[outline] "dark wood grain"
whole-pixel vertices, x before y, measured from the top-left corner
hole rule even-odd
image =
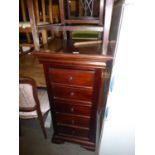
[[[34,53],[39,59],[40,63],[44,64],[44,70],[46,78],[48,93],[50,101],[54,130],[52,141],[58,143],[67,141],[77,143],[90,150],[94,150],[98,144],[100,133],[98,133],[98,129],[100,125],[99,117],[101,117],[100,112],[105,110],[104,93],[105,89],[104,84],[105,78],[105,74],[107,69],[107,63],[113,59],[113,57],[109,55],[105,55],[107,50],[111,19],[112,11],[113,0],[100,1],[99,19],[93,18],[85,21],[79,18],[75,22],[69,14],[66,18],[64,10],[69,7],[65,4],[70,1],[60,0],[61,18],[62,23],[58,25],[51,25],[41,26],[37,28],[39,29],[60,30],[65,32],[68,31],[96,31],[103,32],[104,29],[102,44],[105,45],[104,49],[102,48],[99,53],[92,48],[86,49],[86,53],[80,53],[80,48],[78,52],[77,51],[78,49],[68,44],[67,45],[68,48],[63,48],[61,52],[51,51],[53,52],[46,52],[43,50]],[[89,26],[77,25],[80,21],[82,25],[87,23],[91,24],[95,24]],[[69,25],[73,22],[75,25]],[[92,50],[94,53],[93,55],[91,52]],[[75,54],[76,51],[78,54]]]
[[[84,71],[78,70],[66,69],[54,68],[50,68],[49,71],[49,73],[52,83],[56,83],[72,85],[81,86],[85,86],[92,87],[94,80],[94,72],[92,71]]]
[[[104,27],[103,39],[102,54],[106,55],[107,53],[108,46],[109,42],[109,36],[111,23],[112,15],[114,0],[106,0],[105,8]]]
[[[77,88],[68,86],[60,85],[54,85],[56,84],[52,85],[53,92],[54,98],[64,98],[78,100],[87,101],[91,101],[92,97],[92,89],[82,88]]]
[[[68,103],[67,104],[65,103],[55,101],[55,103],[54,101],[55,111],[59,113],[74,114],[84,116],[90,116],[91,114],[92,106],[83,106],[83,104],[80,104],[76,105],[72,102],[71,101]]]
[[[52,66],[54,65],[55,67],[58,66],[61,64],[62,64],[63,68],[67,65],[67,66],[71,66],[68,64],[72,64],[74,69],[77,68],[79,64],[80,68],[84,68],[89,70],[93,68],[100,67],[105,67],[105,62],[107,62],[113,59],[113,57],[109,55],[98,55],[80,54],[74,54],[56,53],[56,52],[51,54],[46,52],[41,51],[39,52],[34,52],[33,54],[38,56],[40,62],[43,63],[53,63]],[[87,67],[84,66],[86,65]],[[58,65],[57,64],[58,62]]]
[[[55,31],[90,31],[103,32],[103,26],[98,26],[94,25],[86,26],[85,25],[79,26],[77,25],[73,26],[69,25],[55,24],[45,24],[47,25],[37,26],[38,30],[43,30],[43,29]]]
[[[84,137],[88,137],[89,133],[89,130],[85,128],[80,128],[70,127],[62,125],[59,125],[58,130],[59,134],[57,135],[61,135],[61,132],[63,134],[72,135],[74,137],[75,136]]]
[[[80,116],[70,115],[59,113],[56,114],[57,125],[67,125],[74,126],[75,128],[79,126],[81,127],[90,128],[90,118]]]
[[[97,119],[98,110],[106,107],[101,104],[103,94],[104,86],[102,82],[104,80],[104,76],[106,67],[106,62],[112,60],[112,56],[96,55],[89,55],[77,54],[79,55],[59,53],[35,52],[34,54],[38,56],[40,62],[43,63],[46,79],[49,97],[50,99],[52,115],[54,130],[54,134],[52,140],[53,142],[57,142],[70,141],[81,144],[85,148],[94,150],[95,148],[96,140],[98,136],[97,134],[99,123]],[[78,124],[81,117],[89,119],[89,123],[84,121]],[[68,79],[72,75],[76,80],[69,83]],[[75,135],[72,135],[72,129],[79,129],[75,133]],[[73,118],[74,116],[76,119],[76,125],[71,122],[72,120],[75,121]],[[64,119],[59,115],[64,115]],[[93,145],[89,145],[90,141]],[[63,133],[63,128],[66,130]]]
[[[103,101],[99,99],[103,95],[101,91],[103,86],[101,81],[105,79],[101,76],[104,75],[106,65],[106,61],[113,59],[109,56],[94,56],[88,55],[88,57],[81,55],[70,55],[50,53],[49,54],[45,52],[40,53],[36,52],[35,55],[39,56],[39,60],[44,64],[44,67],[47,85],[51,106],[52,116],[54,129],[54,133],[52,141],[55,142],[71,141],[83,145],[86,149],[94,150],[97,136],[96,135],[98,125],[97,118],[97,112],[99,109],[100,102]],[[70,78],[70,74],[77,78],[73,83],[68,82],[68,75]],[[88,78],[89,83],[84,81]],[[89,141],[90,142],[95,145],[89,145]],[[100,63],[104,63],[104,65],[100,65]],[[72,91],[75,94],[71,95]],[[58,63],[55,62],[56,59]],[[75,62],[77,63],[70,63]]]
[[[104,6],[104,0],[100,0],[100,4],[99,17],[99,25],[105,25],[103,24],[103,20]]]

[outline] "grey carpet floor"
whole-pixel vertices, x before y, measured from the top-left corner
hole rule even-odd
[[[51,120],[50,115],[51,114],[47,114],[47,116],[45,122],[46,129],[48,137],[47,139],[44,139],[44,137],[38,121],[37,119],[27,120],[20,120],[21,134],[20,138],[19,139],[19,155],[96,155],[96,153],[91,151],[89,151],[81,147],[80,145],[71,143],[57,144],[51,143],[51,139],[53,132],[53,127],[50,125],[49,121]]]

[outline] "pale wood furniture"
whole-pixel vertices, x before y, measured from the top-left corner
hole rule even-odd
[[[35,45],[36,44],[40,46],[42,44],[47,44],[48,40],[48,38],[47,31],[45,30],[40,31],[40,33],[38,33],[36,32],[34,27],[35,27],[34,23],[35,21],[36,25],[43,25],[51,23],[53,23],[52,12],[52,0],[48,0],[45,4],[45,0],[34,0],[33,2],[33,6],[31,5],[29,1],[25,0],[20,0],[20,16],[22,20],[22,21],[19,22],[19,33],[26,33],[27,41],[25,42],[21,42],[19,43],[19,47],[26,47],[26,46],[30,47],[34,47]],[[32,37],[35,36],[38,38],[36,42],[35,40],[33,43],[34,37],[32,40],[31,36],[32,33],[33,33],[32,28],[35,32],[35,33]],[[32,14],[31,7],[33,7],[34,11]],[[33,23],[30,17],[33,16]]]
[[[105,53],[106,55],[108,46],[109,40],[109,36],[111,19],[113,6],[114,0],[106,0],[104,3],[104,0],[100,0],[99,13],[99,17],[90,17],[74,18],[70,17],[68,11],[66,12],[66,7],[67,8],[69,8],[68,5],[65,5],[65,2],[67,2],[67,0],[66,1],[60,0],[59,3],[60,11],[61,23],[59,24],[51,24],[36,26],[32,24],[33,30],[32,28],[34,39],[33,37],[35,44],[35,48],[38,52],[40,48],[38,40],[37,32],[39,32],[43,30],[58,31],[88,31],[105,32],[101,35],[103,47],[102,45],[103,50],[102,51],[104,55]],[[31,7],[29,7],[31,14],[31,16],[30,17],[34,24],[35,22],[34,11],[33,4],[33,0],[30,0],[29,2]],[[80,23],[85,24],[81,27]],[[70,24],[73,23],[74,25],[67,25],[69,24]],[[66,16],[64,13],[65,11],[66,13]],[[89,26],[87,25],[90,24]]]

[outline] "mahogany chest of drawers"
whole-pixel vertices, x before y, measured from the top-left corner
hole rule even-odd
[[[106,62],[111,59],[111,57],[95,55],[97,56],[85,55],[64,54],[58,53],[60,54],[52,53],[36,52],[35,54],[39,59],[39,61],[43,64],[44,68],[45,75],[47,87],[51,108],[52,117],[54,132],[52,139],[52,142],[58,143],[62,143],[66,141],[71,142],[77,143],[81,145],[85,148],[91,150],[95,150],[100,133],[99,129],[100,123],[100,112],[104,110],[106,104],[103,102],[104,82],[106,67]]]

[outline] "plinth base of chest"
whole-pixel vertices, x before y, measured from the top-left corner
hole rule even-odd
[[[79,138],[72,136],[63,134],[61,135],[54,134],[52,138],[52,142],[58,144],[62,144],[66,142],[70,142],[74,143],[79,144],[84,148],[91,151],[95,151],[95,143],[91,142],[90,140],[86,138],[78,137]]]

